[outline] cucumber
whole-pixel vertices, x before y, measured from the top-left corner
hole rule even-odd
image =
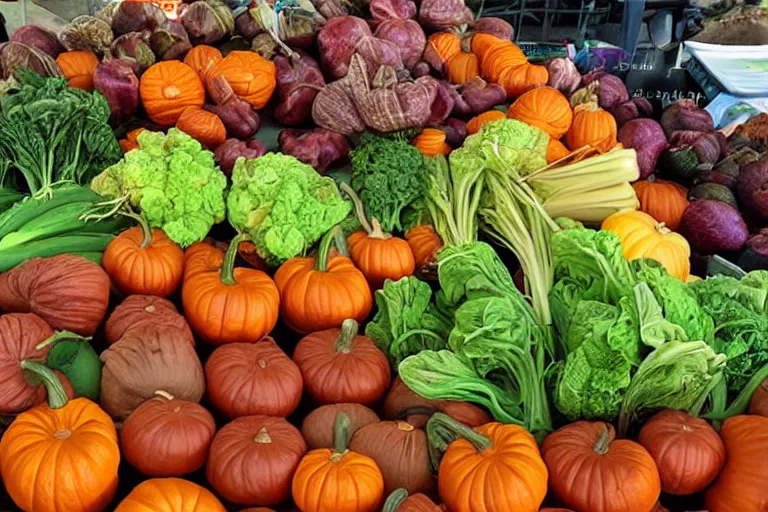
[[[53,198],[45,199],[37,199],[29,198],[15,205],[0,216],[0,240],[12,232],[16,231],[32,220],[60,206],[73,203],[89,201],[93,203],[103,200],[100,196],[87,187],[68,187],[55,190]]]
[[[4,272],[29,259],[37,257],[49,257],[67,253],[82,253],[103,252],[107,246],[115,237],[110,234],[72,234],[45,239],[27,243],[13,249],[0,251],[0,272]]]

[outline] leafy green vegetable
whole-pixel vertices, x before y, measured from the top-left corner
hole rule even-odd
[[[58,77],[43,78],[30,71],[23,71],[17,84],[4,91],[0,97],[0,161],[7,162],[0,166],[0,185],[7,179],[6,172],[18,175],[31,194],[49,196],[55,182],[66,181],[84,185],[105,168],[120,160],[122,154],[117,140],[108,123],[110,108],[103,96],[97,92],[90,93],[79,89],[68,87],[65,79]]]
[[[404,209],[422,195],[423,187],[424,158],[420,152],[403,137],[390,138],[367,132],[361,136],[360,145],[349,153],[353,171],[351,185],[364,203],[368,218],[377,218],[385,232],[402,231],[401,214]]]
[[[139,148],[127,153],[121,161],[110,167],[93,179],[91,186],[94,191],[113,200],[111,205],[117,208],[126,203],[141,209],[141,213],[152,228],[160,228],[174,241],[184,248],[205,238],[213,225],[225,219],[225,192],[227,184],[226,176],[216,167],[212,152],[203,149],[199,142],[176,128],[170,128],[167,135],[160,132],[143,131],[138,137]]]
[[[229,222],[238,230],[249,235],[254,243],[260,256],[269,264],[275,266],[304,252],[334,226],[345,219],[351,210],[351,203],[342,198],[333,179],[319,175],[314,169],[293,157],[277,153],[269,153],[257,159],[238,159],[233,169],[231,189],[227,201]]]
[[[652,292],[647,283],[641,282],[634,287],[634,293],[638,312],[640,337],[644,345],[657,348],[669,341],[688,341],[688,337],[682,327],[666,320],[661,307]]]
[[[439,350],[447,348],[449,335],[453,326],[452,320],[437,310],[432,300],[432,290],[428,284],[414,277],[405,277],[395,282],[388,280],[384,283],[384,288],[375,292],[377,311],[375,317],[366,327],[365,332],[390,359],[395,366],[407,357],[425,350]]]

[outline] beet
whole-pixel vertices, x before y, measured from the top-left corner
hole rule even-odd
[[[220,118],[226,129],[228,136],[243,139],[253,136],[260,129],[261,121],[257,112],[253,110],[251,104],[236,95],[227,81],[222,75],[212,76],[208,82],[208,93],[216,103],[215,105],[208,104],[204,105],[204,109],[214,113]]]
[[[467,136],[467,131],[466,124],[464,121],[454,118],[449,118],[444,123],[441,128],[446,134],[446,141],[451,147],[456,148],[461,146]]]
[[[11,42],[20,43],[29,47],[35,48],[52,57],[55,58],[65,50],[54,33],[42,27],[35,25],[25,25],[16,30],[12,35],[10,39]]]
[[[119,124],[130,119],[137,110],[139,105],[139,81],[130,64],[118,59],[109,59],[99,64],[94,72],[93,79],[95,89],[104,96],[109,105],[111,112],[110,123]]]
[[[430,124],[439,124],[446,120],[454,109],[458,95],[451,85],[444,81],[440,80],[435,99],[432,104],[432,112],[427,122]]]
[[[748,240],[744,249],[738,260],[737,264],[743,269],[748,272],[755,270],[768,270],[768,228],[763,228],[760,232],[753,236]]]
[[[737,193],[742,205],[749,211],[754,214],[764,218],[768,218],[768,156],[764,156],[756,161],[746,165],[741,170],[737,183]]]
[[[238,139],[230,138],[216,148],[214,152],[214,159],[226,176],[231,176],[232,170],[236,161],[240,156],[249,159],[257,158],[266,153],[266,147],[258,139],[250,139],[247,143]]]
[[[311,57],[301,52],[295,52],[289,58],[279,55],[274,58],[277,76],[277,92],[281,103],[275,108],[275,117],[278,122],[287,126],[295,126],[307,123],[311,120],[312,105],[317,95],[325,83],[317,61]]]
[[[583,85],[593,88],[598,98],[599,106],[605,109],[609,110],[619,106],[630,99],[628,91],[622,79],[598,69],[591,72],[583,77]]]
[[[364,37],[373,35],[368,25],[363,19],[352,16],[339,16],[329,20],[318,34],[317,39],[322,65],[329,78],[333,80],[346,76],[351,58],[358,44]]]
[[[667,141],[663,129],[656,121],[649,119],[634,119],[622,126],[618,133],[618,141],[626,148],[636,149],[638,165],[640,170],[640,178],[643,180],[655,172],[658,159],[662,152],[667,146]]]
[[[403,20],[415,18],[417,13],[417,8],[415,3],[411,0],[371,0],[369,6],[370,13],[372,18],[377,21],[398,20]]]
[[[246,10],[240,14],[235,18],[235,33],[250,41],[260,34],[264,32],[264,31],[258,22],[250,12],[250,10]]]
[[[706,110],[699,108],[693,100],[687,99],[682,99],[670,105],[663,111],[660,122],[664,130],[668,137],[672,136],[673,132],[684,130],[702,132],[713,132],[715,128],[713,120],[711,116]]]
[[[619,128],[631,120],[641,118],[649,118],[653,116],[653,108],[651,104],[646,98],[636,97],[625,102],[611,110],[611,113],[614,117]]]
[[[547,85],[559,90],[565,95],[569,96],[576,91],[581,83],[582,78],[572,60],[568,58],[554,58],[546,64],[549,75]]]
[[[368,75],[373,77],[382,66],[387,66],[397,70],[402,70],[404,66],[399,47],[394,43],[372,36],[364,36],[358,43],[355,48],[355,54],[360,56],[366,64]]]
[[[339,133],[321,128],[310,130],[297,130],[289,129],[281,131],[278,138],[281,152],[293,156],[299,160],[313,167],[320,173],[324,173],[333,162],[348,156],[351,149],[348,141],[345,136]]]
[[[421,27],[416,21],[408,19],[394,19],[381,22],[374,33],[375,37],[390,42],[399,48],[403,64],[406,68],[411,69],[419,62],[426,46],[426,37]]]
[[[503,40],[513,40],[514,30],[512,25],[502,19],[494,17],[482,17],[477,19],[472,26],[472,31],[482,33],[493,35]]]
[[[155,63],[155,56],[149,45],[149,41],[151,33],[146,30],[142,32],[132,32],[124,34],[115,39],[112,44],[112,55],[116,58],[122,60],[130,65],[137,77],[141,75],[148,67]]]
[[[473,15],[471,10],[465,5],[464,0],[422,0],[419,11],[419,20],[422,25],[426,27],[437,31],[450,29],[465,24],[469,24],[473,22]]]
[[[154,3],[146,2],[122,2],[117,9],[111,21],[111,27],[115,37],[131,32],[140,32],[144,30],[153,30],[158,27],[163,25],[166,20],[165,14],[159,6]]]
[[[748,237],[748,228],[741,215],[735,208],[723,202],[709,199],[700,199],[690,203],[683,215],[679,229],[680,234],[686,237],[694,250],[706,255],[729,251],[738,251],[743,247]]]
[[[476,115],[492,109],[496,106],[505,102],[507,95],[504,87],[497,84],[489,83],[479,77],[475,77],[461,86],[461,97],[470,109],[468,115]]]
[[[424,76],[430,75],[430,67],[428,63],[422,60],[416,63],[411,70],[411,73],[414,78],[418,78]]]

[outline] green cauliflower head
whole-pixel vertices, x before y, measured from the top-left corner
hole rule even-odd
[[[137,137],[139,149],[128,152],[121,161],[105,170],[93,180],[91,186],[94,191],[107,198],[117,198],[125,196],[132,206],[140,209],[150,227],[162,229],[171,239],[184,248],[205,238],[213,225],[224,220],[226,208],[225,201],[227,178],[217,167],[212,152],[203,149],[199,142],[176,128],[171,128],[166,135],[161,132],[144,131]]]
[[[228,214],[230,223],[241,232],[249,234],[261,257],[274,266],[303,253],[331,228],[345,219],[351,210],[351,204],[342,198],[333,179],[321,176],[311,167],[290,156],[277,153],[269,153],[257,159],[240,158],[236,161],[232,175],[232,185],[227,201]]]

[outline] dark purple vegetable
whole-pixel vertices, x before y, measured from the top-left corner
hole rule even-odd
[[[263,33],[264,31],[258,22],[250,12],[250,10],[246,10],[240,14],[235,18],[235,33],[240,35],[247,40],[252,40],[258,35]]]
[[[351,149],[348,141],[345,136],[339,133],[320,128],[309,130],[301,130],[287,129],[280,132],[278,139],[281,152],[293,156],[299,160],[315,168],[322,175],[334,161],[347,157]]]
[[[150,47],[149,40],[152,32],[146,31],[141,32],[133,32],[127,33],[115,39],[112,45],[112,56],[127,63],[132,67],[135,74],[139,76],[150,66],[156,62],[155,56]]]
[[[671,134],[669,141],[670,145],[674,147],[692,147],[695,151],[701,164],[708,164],[713,165],[720,160],[720,156],[727,148],[727,141],[722,133],[715,131],[706,133],[693,131],[676,131]]]
[[[261,123],[258,113],[254,111],[250,103],[240,98],[235,94],[226,79],[222,76],[213,76],[209,81],[209,94],[216,104],[205,104],[205,109],[218,115],[226,129],[228,136],[243,139],[251,137],[259,130]]]
[[[159,6],[154,3],[148,2],[142,2],[122,1],[119,5],[115,12],[111,22],[111,27],[115,37],[132,32],[140,32],[146,30],[153,30],[164,23],[166,19],[166,15]]]
[[[568,97],[578,89],[581,83],[582,78],[575,65],[569,58],[555,58],[547,63],[546,67],[549,73],[548,85],[557,89]]]
[[[55,59],[64,49],[55,33],[36,25],[26,25],[17,29],[12,35],[10,39],[11,42],[20,43],[37,49]]]
[[[466,115],[476,115],[492,109],[496,106],[502,104],[506,101],[506,92],[504,88],[497,84],[491,84],[479,77],[475,77],[461,86],[461,97],[468,106],[471,111]]]
[[[392,19],[379,24],[374,33],[375,37],[393,43],[399,50],[404,66],[409,69],[413,69],[415,65],[419,62],[426,46],[426,37],[421,27],[416,21],[409,19]]]
[[[334,80],[346,76],[351,58],[358,44],[364,37],[373,35],[368,25],[363,19],[352,16],[341,16],[329,20],[318,34],[317,39],[322,66],[330,80]]]
[[[198,0],[186,5],[181,14],[181,21],[189,36],[195,45],[202,44],[210,45],[232,35],[235,27],[235,21],[231,9],[224,3],[219,0]]]
[[[473,15],[470,9],[465,5],[464,0],[422,0],[419,10],[418,20],[423,26],[437,31],[449,29],[465,24],[469,24],[473,22]]]
[[[162,60],[181,60],[184,56],[192,47],[185,29],[179,21],[166,20],[162,26],[158,26],[153,32],[150,38],[150,46],[157,59]]]
[[[653,116],[653,108],[650,102],[646,98],[635,97],[623,103],[617,107],[611,110],[611,112],[615,119],[619,127],[634,119],[643,118],[649,118]]]
[[[720,252],[737,251],[742,248],[748,237],[748,231],[747,226],[740,214],[735,208],[723,202],[709,199],[702,199],[691,202],[684,212],[679,229],[680,234],[686,237],[694,250],[703,255],[708,255]]]
[[[404,66],[399,47],[390,41],[379,39],[371,35],[363,37],[358,43],[355,49],[355,54],[361,57],[366,65],[369,76],[374,76],[382,66],[392,67],[395,70],[402,70]]]
[[[738,209],[738,204],[735,197],[730,189],[724,185],[716,183],[700,183],[688,190],[688,200],[691,201],[705,199],[710,199],[723,202],[737,209]]]
[[[430,75],[430,67],[428,63],[422,60],[421,60],[412,68],[411,73],[414,78],[418,78],[424,76]]]
[[[230,176],[235,163],[240,156],[249,159],[257,158],[266,153],[266,148],[260,140],[256,139],[252,139],[247,142],[232,138],[230,138],[220,145],[214,150],[214,158],[225,175]]]
[[[431,108],[431,114],[427,122],[430,124],[439,125],[452,113],[455,107],[456,98],[460,98],[455,89],[447,82],[439,80],[436,95]]]
[[[15,42],[9,42],[0,44],[0,78],[5,80],[15,75],[18,70],[25,69],[29,69],[42,76],[60,76],[61,73],[54,59],[49,55],[36,48]]]
[[[81,50],[90,51],[94,53],[98,56],[108,55],[111,51],[111,47],[114,37],[112,29],[108,23],[94,16],[83,15],[73,19],[70,24],[59,32],[58,36],[61,43],[68,51]]]
[[[614,75],[607,73],[600,68],[589,73],[583,77],[583,84],[590,90],[597,95],[599,106],[605,109],[609,110],[619,106],[630,99],[628,91],[622,79]]]
[[[754,270],[768,270],[768,228],[764,228],[747,241],[743,252],[740,256],[737,263],[741,268],[748,272]]]
[[[764,218],[768,218],[768,156],[764,156],[756,161],[746,165],[742,168],[738,178],[737,189],[739,199],[744,208],[754,214]]]
[[[415,3],[411,0],[371,0],[369,6],[371,17],[376,21],[399,20],[403,20],[415,18],[417,13],[417,8]]]
[[[106,99],[112,113],[110,120],[111,124],[120,124],[130,119],[135,113],[139,105],[139,82],[130,64],[117,59],[108,59],[97,66],[93,76],[94,86]]]
[[[274,59],[277,75],[277,92],[280,102],[275,111],[275,117],[279,123],[288,126],[294,126],[304,124],[311,120],[313,102],[325,83],[322,73],[316,60],[303,52],[295,52],[289,57],[279,55]]]
[[[655,172],[658,159],[663,150],[667,147],[667,141],[663,130],[657,122],[651,119],[635,119],[628,122],[622,126],[618,132],[618,141],[626,148],[635,149],[637,156],[638,165],[640,170],[640,178],[643,180]]]
[[[448,118],[440,128],[446,133],[446,141],[451,147],[456,148],[460,147],[463,143],[467,135],[466,123],[460,119],[452,118]]]
[[[714,124],[711,116],[706,110],[699,108],[693,100],[687,99],[682,99],[668,106],[662,113],[660,123],[668,137],[671,137],[673,132],[681,130],[703,132],[710,132],[714,131]]]
[[[481,17],[474,22],[471,29],[475,32],[485,33],[493,35],[504,40],[513,40],[514,31],[513,27],[509,23],[502,19],[494,17]]]

